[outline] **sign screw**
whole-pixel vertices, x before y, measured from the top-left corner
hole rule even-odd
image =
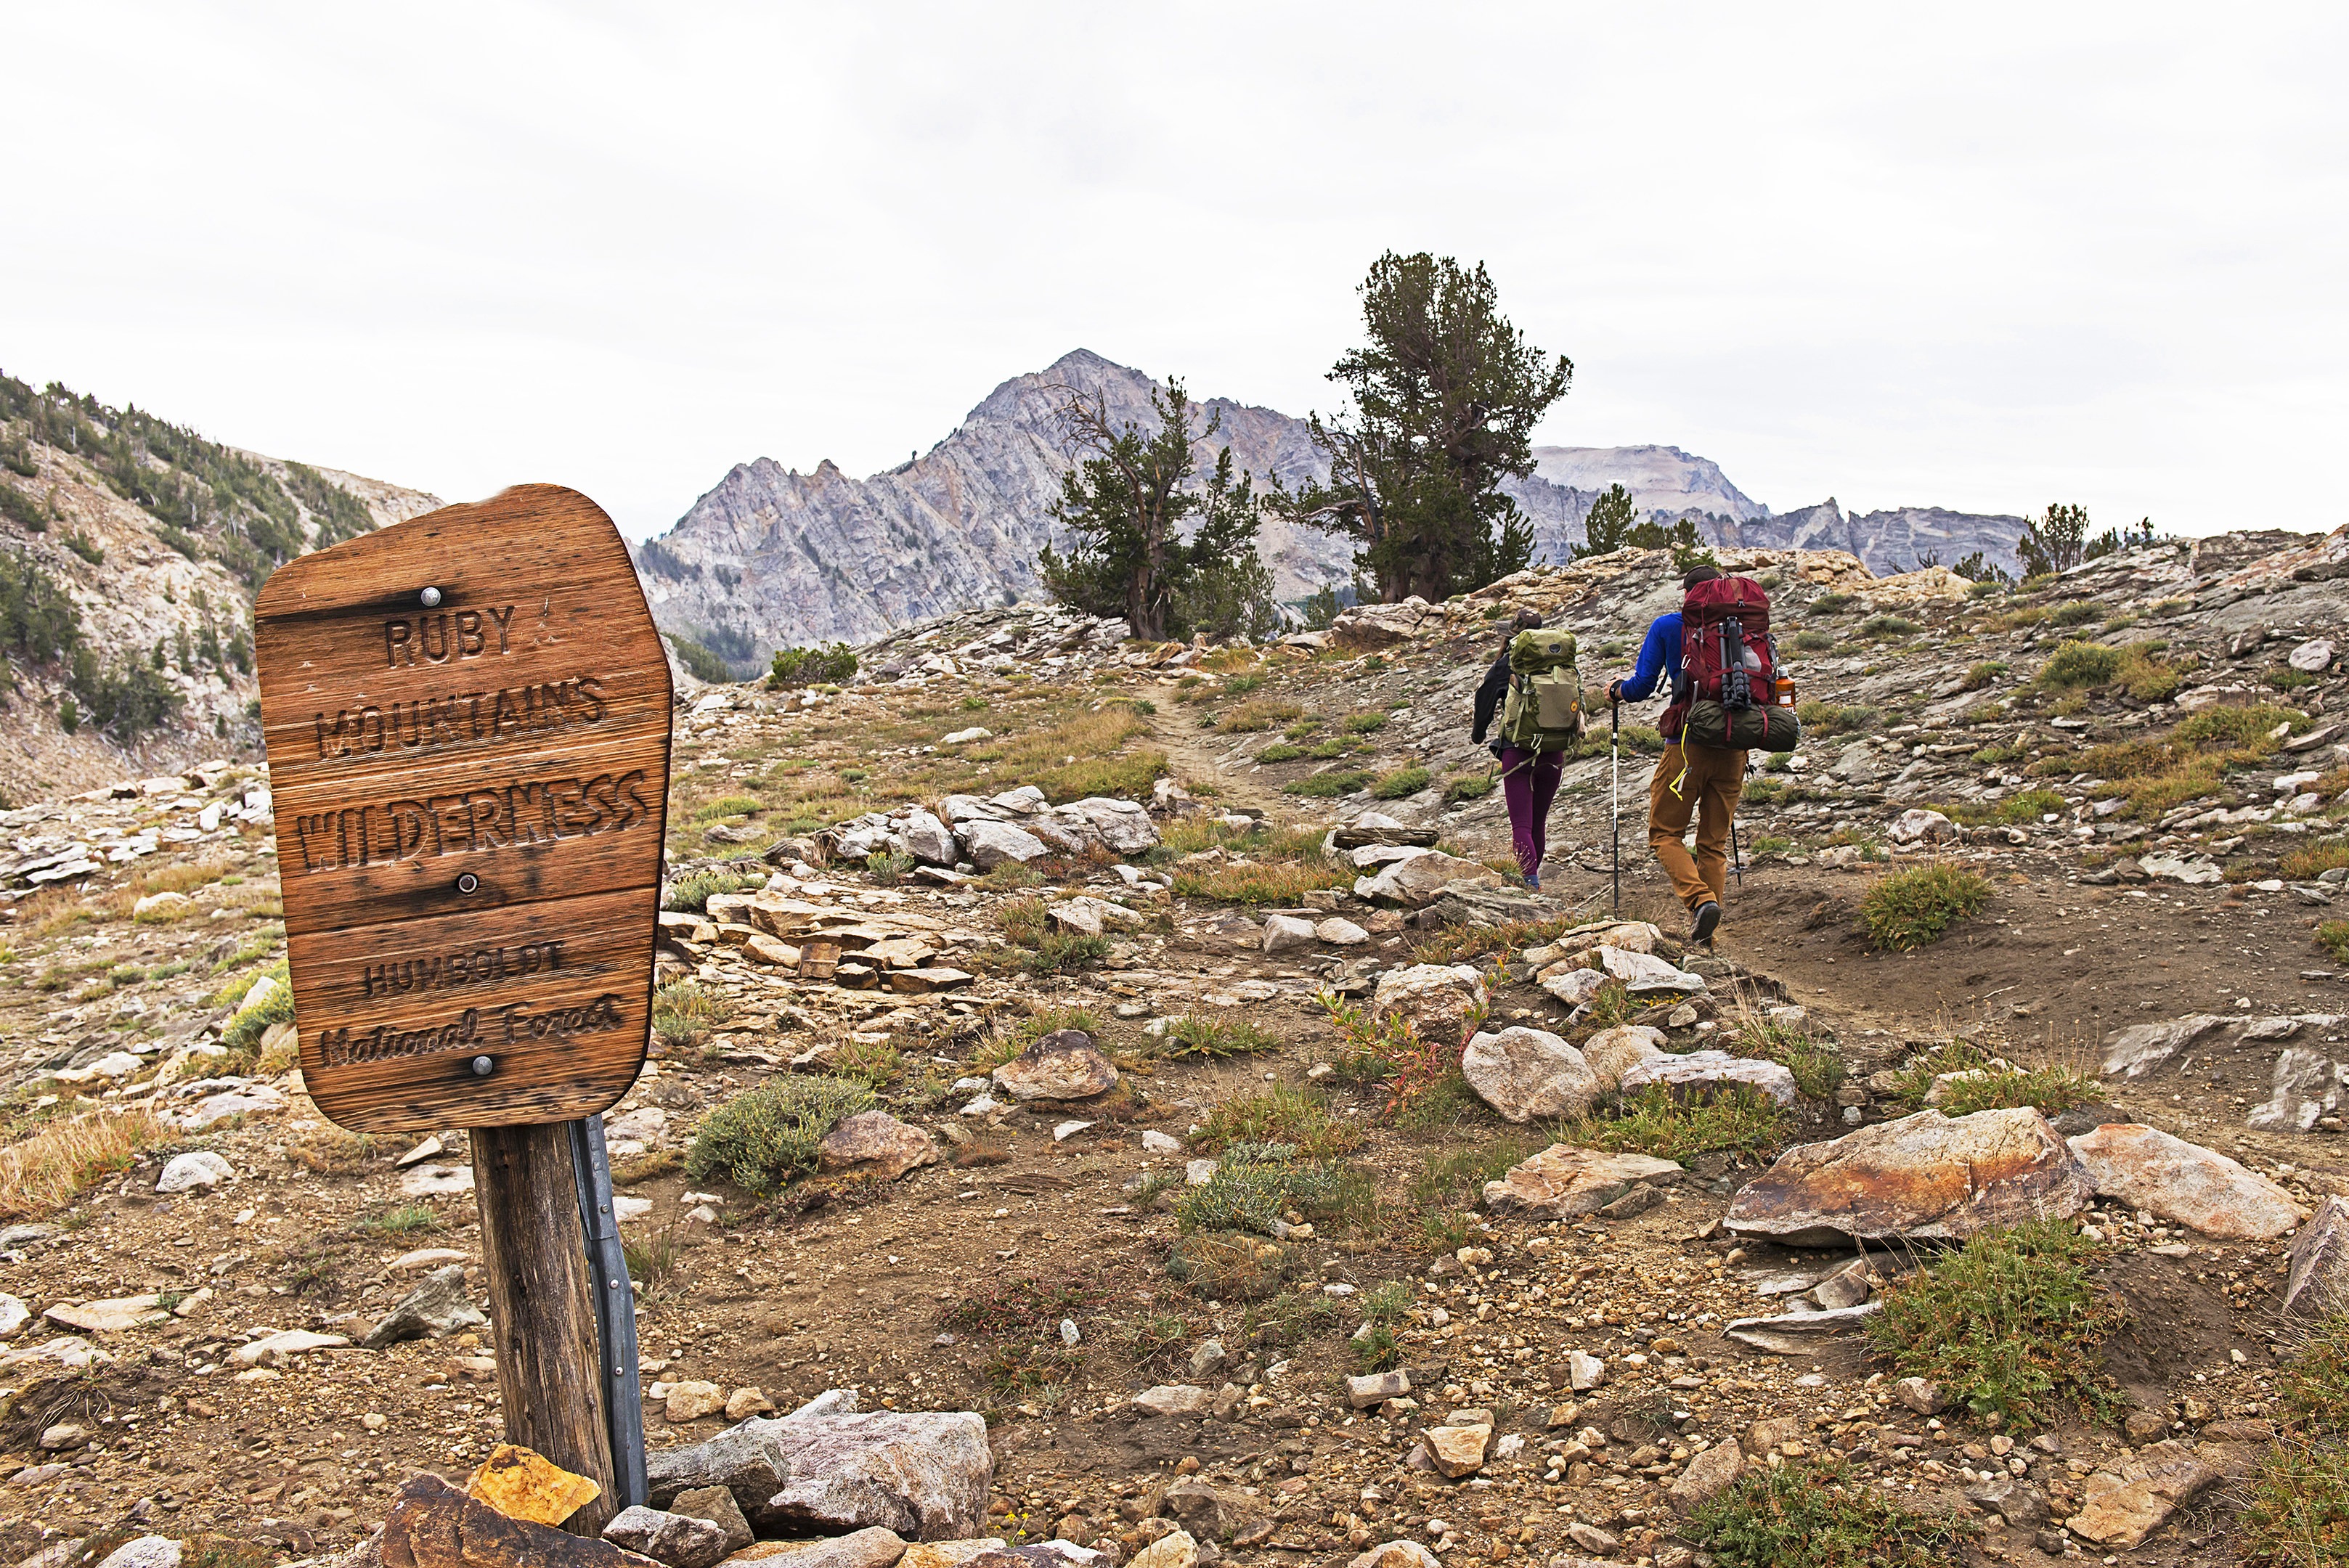
[[[475,1057],[471,1063],[472,1071],[476,1076],[488,1077],[493,1069],[493,1061],[491,1057],[484,1055]]]
[[[470,894],[477,891],[480,885],[478,876],[470,872],[460,873],[456,882],[457,891],[464,894]]]
[[[421,592],[419,596],[422,605],[428,609],[438,607],[442,602],[442,592],[436,586],[427,586]]]

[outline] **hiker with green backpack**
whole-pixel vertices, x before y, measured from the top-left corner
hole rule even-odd
[[[1544,630],[1542,616],[1528,609],[1516,614],[1507,645],[1480,685],[1475,696],[1472,742],[1484,746],[1497,716],[1500,727],[1490,747],[1499,761],[1516,856],[1528,889],[1539,890],[1539,870],[1547,847],[1547,818],[1558,789],[1565,752],[1580,740],[1584,723],[1575,637],[1566,630]]]

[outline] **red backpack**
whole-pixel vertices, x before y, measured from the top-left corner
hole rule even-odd
[[[1724,749],[1791,751],[1800,739],[1789,681],[1784,681],[1770,629],[1768,595],[1751,578],[1725,576],[1695,584],[1686,591],[1682,614],[1682,665],[1673,697],[1659,726],[1667,738]]]

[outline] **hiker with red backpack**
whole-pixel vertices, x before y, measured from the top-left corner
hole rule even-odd
[[[1524,609],[1514,618],[1509,640],[1475,695],[1472,742],[1482,746],[1497,717],[1499,732],[1489,747],[1499,761],[1516,856],[1527,888],[1539,891],[1539,867],[1547,851],[1547,818],[1558,789],[1565,752],[1579,741],[1585,726],[1575,639],[1569,632],[1545,629],[1538,613]]]
[[[1799,738],[1791,690],[1770,634],[1768,598],[1757,583],[1700,565],[1683,575],[1683,607],[1657,618],[1648,630],[1633,674],[1609,686],[1610,702],[1645,699],[1668,676],[1672,697],[1657,725],[1667,743],[1651,780],[1648,838],[1652,851],[1692,918],[1692,939],[1709,943],[1721,920],[1733,820],[1751,749],[1792,750]],[[1697,830],[1693,856],[1683,841],[1693,816]]]

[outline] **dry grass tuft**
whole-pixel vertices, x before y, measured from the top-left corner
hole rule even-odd
[[[170,1131],[148,1109],[140,1108],[119,1113],[95,1112],[50,1121],[22,1141],[0,1150],[0,1219],[26,1220],[49,1213],[98,1181],[128,1167],[136,1152],[169,1136]]]

